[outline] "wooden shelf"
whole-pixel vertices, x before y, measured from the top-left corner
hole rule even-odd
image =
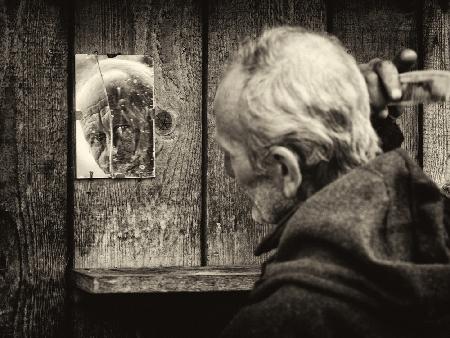
[[[252,289],[254,283],[260,275],[260,266],[231,266],[219,267],[207,266],[205,267],[172,267],[150,268],[85,269],[75,269],[73,272],[73,278],[75,286],[89,293],[95,294],[128,293],[153,293],[176,292],[196,292],[219,291],[244,291]]]

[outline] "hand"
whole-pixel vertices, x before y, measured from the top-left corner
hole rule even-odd
[[[388,103],[399,101],[402,96],[401,85],[399,79],[399,73],[411,70],[417,60],[417,53],[413,50],[409,49],[405,49],[395,57],[393,61],[376,58],[365,64],[359,65],[360,70],[365,78],[369,93],[369,97],[373,119],[385,119],[389,116],[397,118],[401,115],[401,111],[395,106],[390,106],[386,109]]]

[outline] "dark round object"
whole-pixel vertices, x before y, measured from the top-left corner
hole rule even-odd
[[[166,111],[162,110],[156,112],[155,121],[155,126],[158,132],[162,134],[166,134],[170,133],[173,129],[174,126],[172,114]]]

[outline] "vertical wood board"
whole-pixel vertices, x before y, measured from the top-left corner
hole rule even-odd
[[[432,104],[424,105],[423,130],[423,163],[424,171],[440,186],[450,182],[450,163],[449,159],[450,153],[450,103],[443,103],[441,104]],[[423,15],[424,68],[429,69],[450,70],[450,17],[449,4],[442,1],[428,0],[424,2]]]
[[[144,179],[75,181],[75,267],[135,267],[167,265],[200,265],[201,151],[201,33],[200,10],[196,1],[120,1],[116,0],[90,1],[78,1],[76,8],[75,53],[92,53],[96,51],[100,54],[114,53],[150,55],[153,59],[155,75],[155,104],[158,109],[170,112],[175,127],[171,133],[162,136],[156,128],[156,179]]]
[[[67,336],[65,324],[65,282],[64,275],[67,265],[68,251],[66,218],[67,196],[67,60],[68,53],[66,20],[68,14],[60,3],[53,1],[27,1],[0,2],[0,54],[2,65],[0,69],[0,124],[2,131],[0,141],[0,337],[32,337]]]
[[[419,9],[419,1],[407,2],[403,1],[373,0],[366,1],[348,0],[341,0],[332,2],[330,16],[331,24],[330,31],[340,39],[359,63],[365,63],[374,58],[392,60],[403,48],[411,48],[415,50],[419,49],[417,25],[417,16]],[[402,145],[414,159],[418,159],[419,147],[419,131],[418,118],[419,110],[417,106],[402,108],[403,115],[398,119],[398,123],[404,135],[405,140]]]
[[[248,36],[253,37],[260,33],[263,28],[284,24],[295,24],[317,30],[325,30],[325,7],[323,2],[319,0],[311,1],[296,1],[287,0],[278,2],[268,1],[213,1],[209,3],[208,62],[208,140],[207,205],[208,209],[207,230],[207,261],[209,265],[250,264],[258,263],[262,260],[253,256],[254,248],[272,227],[268,225],[256,224],[251,218],[251,203],[232,179],[226,176],[223,163],[223,155],[214,139],[215,123],[212,107],[216,89],[227,63],[237,50],[239,43]]]

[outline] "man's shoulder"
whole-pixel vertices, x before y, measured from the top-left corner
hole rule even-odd
[[[400,170],[406,170],[412,166],[416,166],[420,168],[418,165],[404,149],[398,148],[381,154],[366,164],[360,167],[361,169],[366,170],[370,170],[376,172],[380,174],[387,174],[397,172]]]

